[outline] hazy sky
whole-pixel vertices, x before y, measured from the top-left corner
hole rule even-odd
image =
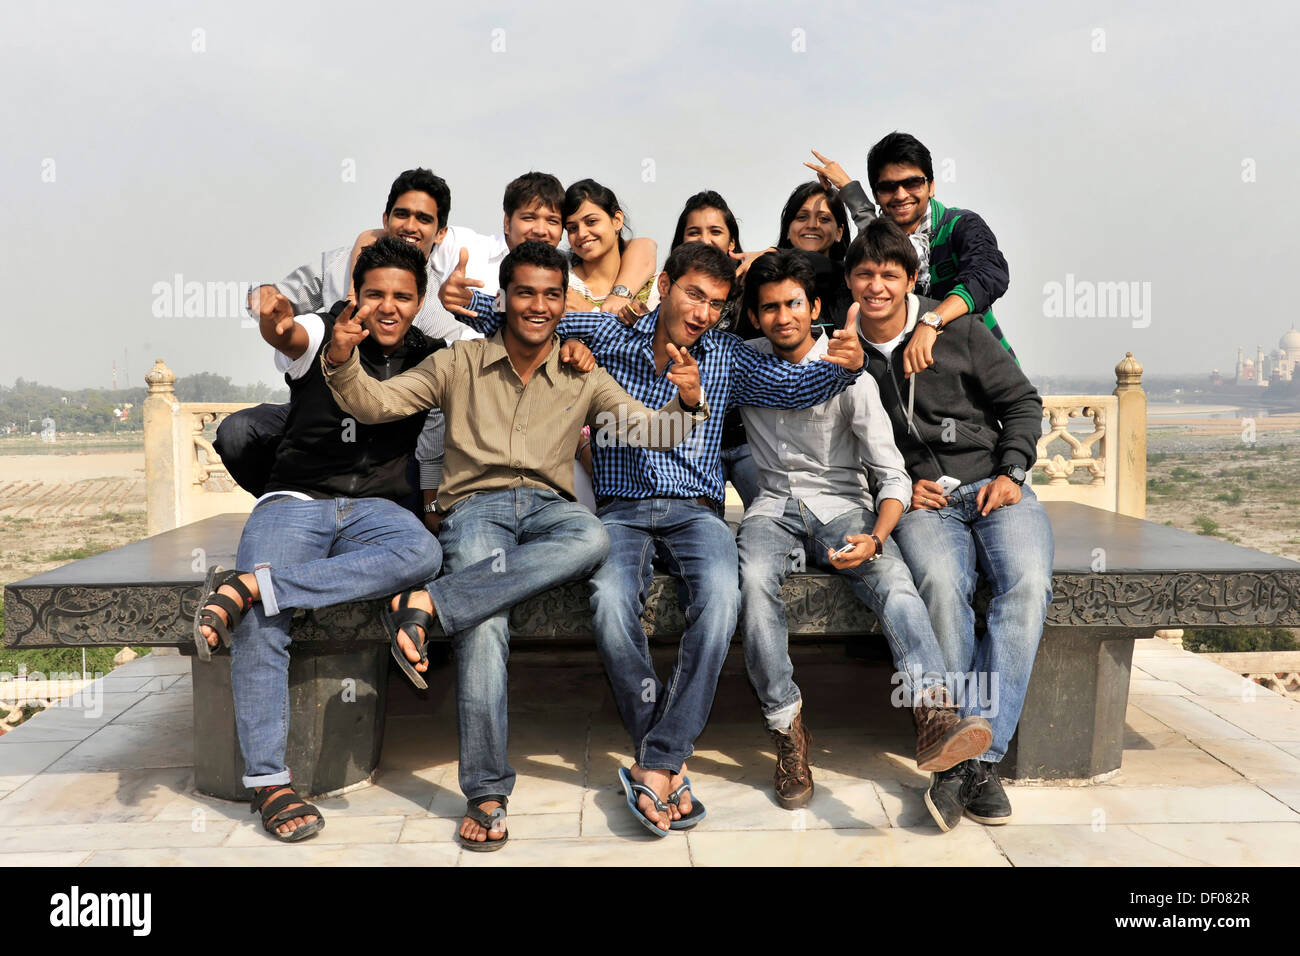
[[[6,3],[0,17],[0,179],[3,201],[0,277],[9,295],[0,384],[22,377],[65,387],[109,386],[115,359],[121,385],[138,384],[156,356],[181,375],[207,369],[243,382],[277,382],[267,346],[238,317],[154,315],[157,283],[271,281],[379,221],[390,180],[405,167],[429,165],[452,185],[451,222],[498,232],[504,183],[527,168],[552,171],[566,183],[591,175],[617,191],[636,233],[656,238],[664,255],[682,200],[702,187],[720,190],[738,214],[746,248],[775,242],[780,209],[813,146],[863,177],[868,147],[893,128],[915,133],[933,152],[940,201],[978,211],[992,227],[1011,268],[1011,289],[994,310],[1029,374],[1107,375],[1128,349],[1154,374],[1230,370],[1239,345],[1271,349],[1297,318],[1278,299],[1296,272],[1300,87],[1291,58],[1300,15],[1291,3],[1050,4],[678,3],[471,4],[281,3]],[[1096,283],[1132,283],[1125,316],[1116,286],[1088,304]]]

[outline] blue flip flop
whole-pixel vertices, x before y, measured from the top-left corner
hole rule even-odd
[[[707,811],[703,804],[695,798],[692,790],[692,809],[690,813],[670,822],[670,828],[674,830],[683,830],[692,828],[697,824],[707,815]],[[681,796],[685,791],[691,791],[690,777],[684,777],[684,783],[667,796],[667,803],[678,804]]]
[[[637,804],[638,794],[642,794],[650,797],[657,811],[666,815],[669,811],[667,805],[660,801],[656,793],[649,787],[633,780],[626,768],[620,767],[619,772],[619,779],[624,790],[628,806],[638,820],[648,829],[658,837],[664,837],[668,836],[668,831],[661,829],[640,810]]]

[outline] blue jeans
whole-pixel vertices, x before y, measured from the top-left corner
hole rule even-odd
[[[708,720],[721,670],[736,623],[739,604],[736,540],[728,525],[712,510],[690,499],[654,498],[614,501],[598,511],[611,540],[609,559],[591,579],[594,633],[623,723],[631,736],[637,763],[647,769],[679,771]],[[658,681],[640,619],[652,579],[652,561],[657,554],[678,581],[678,596],[687,624],[678,646],[677,659],[667,684]]]
[[[443,555],[437,541],[412,513],[388,499],[370,498],[303,501],[285,496],[266,500],[252,510],[241,534],[236,563],[238,571],[256,573],[261,594],[232,636],[232,683],[238,733],[245,764],[244,786],[253,787],[290,783],[290,775],[284,761],[288,732],[288,668],[292,609],[315,609],[342,603],[380,598],[425,582],[437,575]]]
[[[747,671],[770,729],[787,730],[801,705],[801,694],[793,679],[793,668],[788,649],[788,628],[781,588],[789,572],[815,567],[836,571],[847,579],[856,596],[875,613],[891,649],[896,669],[895,683],[901,682],[904,699],[910,707],[924,688],[943,682],[944,658],[924,604],[892,538],[886,539],[882,557],[846,570],[836,570],[827,559],[827,552],[846,545],[845,535],[869,533],[875,523],[875,514],[860,507],[823,523],[799,500],[790,498],[781,517],[752,515],[743,519],[738,536],[742,603],[740,621]]]
[[[745,508],[748,508],[758,493],[759,478],[757,465],[754,463],[749,445],[746,443],[730,449],[723,449],[721,453],[724,481],[730,481],[740,497]]]
[[[451,636],[457,671],[457,697],[459,721],[459,783],[468,800],[488,795],[510,795],[516,777],[507,760],[507,662],[509,654],[508,613],[513,606],[543,591],[589,574],[605,559],[610,541],[600,521],[583,505],[568,501],[553,491],[523,487],[474,495],[455,505],[438,531],[445,555],[445,575],[427,585],[443,630]]]
[[[969,686],[961,713],[985,716],[993,727],[993,743],[981,760],[1000,762],[1018,723],[1052,591],[1053,537],[1049,519],[1030,486],[1023,487],[1021,501],[981,517],[975,495],[991,478],[962,486],[950,495],[944,509],[911,511],[902,518],[894,534],[926,604],[949,670],[968,675]],[[978,572],[988,580],[992,593],[987,614],[987,634],[976,644],[973,602]]]

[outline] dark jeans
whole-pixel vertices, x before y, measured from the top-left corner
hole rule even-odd
[[[231,414],[221,422],[217,429],[214,447],[232,478],[239,486],[255,497],[260,497],[265,491],[287,423],[290,405],[261,404]]]
[[[610,538],[609,558],[591,578],[593,621],[596,640],[620,715],[631,737],[636,760],[643,768],[678,772],[706,724],[729,643],[736,626],[740,598],[736,541],[728,525],[711,509],[692,500],[653,498],[637,500],[616,500],[601,507],[598,513]],[[678,646],[677,659],[667,682],[661,682],[655,672],[641,618],[652,579],[653,557],[663,560],[676,580],[686,626]]]
[[[426,585],[445,633],[451,634],[456,665],[459,736],[459,783],[467,798],[512,794],[515,775],[507,760],[508,709],[507,704],[508,616],[513,605],[568,581],[584,577],[605,559],[610,541],[600,521],[588,509],[549,490],[520,488],[475,494],[455,506],[443,522],[438,536],[445,553],[444,576]]]

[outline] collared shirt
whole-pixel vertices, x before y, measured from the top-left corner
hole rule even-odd
[[[704,496],[722,505],[725,494],[720,455],[724,411],[742,404],[781,408],[805,408],[825,402],[860,376],[826,360],[800,366],[760,353],[734,335],[712,329],[704,333],[690,352],[699,366],[701,385],[712,414],[684,443],[666,452],[593,443],[594,483],[597,495],[639,499],[659,497],[689,498]],[[561,338],[575,337],[583,341],[612,376],[633,397],[651,407],[665,404],[675,393],[675,387],[655,364],[654,341],[660,310],[656,308],[629,327],[607,313],[567,313],[557,329]],[[493,299],[474,290],[472,308],[479,318],[465,320],[488,335],[495,331],[504,319],[494,311]]]
[[[916,292],[920,295],[928,295],[930,284],[930,244],[932,225],[932,207],[927,202],[925,214],[914,232],[907,235],[913,245],[918,257],[918,265],[916,283]]]
[[[573,462],[583,424],[592,426],[596,447],[616,440],[664,449],[687,438],[696,422],[707,418],[707,411],[693,416],[682,409],[675,390],[656,412],[629,396],[601,367],[585,374],[559,362],[560,340],[555,336],[547,360],[524,383],[512,365],[499,332],[490,338],[457,342],[404,373],[382,382],[362,374],[355,350],[347,362],[331,370],[321,356],[325,376],[340,407],[363,423],[390,421],[435,406],[442,407],[447,422],[444,476],[437,502],[445,510],[472,494],[525,486],[553,490],[573,501]]]
[[[802,501],[823,524],[857,507],[874,510],[865,469],[869,469],[877,482],[876,506],[886,498],[898,499],[906,507],[911,497],[911,482],[905,470],[904,460],[894,441],[891,422],[882,405],[877,384],[870,376],[862,376],[840,394],[810,409],[794,410],[741,406],[752,456],[759,472],[759,491],[745,515],[781,516],[790,497]],[[825,353],[830,340],[821,335],[799,365],[815,364]],[[770,354],[773,350],[767,338],[750,343],[754,349]]]

